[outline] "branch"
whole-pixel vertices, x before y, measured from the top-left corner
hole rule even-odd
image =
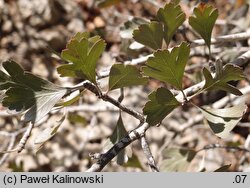
[[[153,172],[159,172],[159,170],[155,163],[155,161],[150,149],[147,141],[145,137],[145,135],[141,137],[141,145],[144,153],[148,161],[148,164]]]
[[[249,63],[250,57],[250,50],[246,52],[232,62],[230,63],[235,64],[239,66],[242,67],[246,64]]]
[[[233,34],[221,36],[215,38],[211,38],[211,44],[217,44],[229,42],[234,42],[242,40],[245,40],[250,38],[250,32],[245,32],[241,33]],[[197,39],[199,40],[195,40],[191,42],[191,46],[189,47],[194,47],[201,46],[205,45],[205,41],[202,39]]]
[[[16,148],[11,150],[3,151],[0,152],[1,153],[9,153],[18,151],[17,152],[19,153],[23,150],[29,137],[30,137],[32,130],[34,126],[34,124],[30,122],[23,135]]]
[[[129,145],[134,141],[144,136],[145,133],[148,128],[150,127],[148,123],[141,123],[137,128],[130,132],[129,133],[128,135],[124,137],[110,149],[105,153],[100,155],[99,158],[96,163],[95,163],[85,172],[98,172],[102,170],[105,166],[107,164],[122,150]]]
[[[225,146],[217,144],[210,144],[203,147],[203,148],[197,151],[198,152],[205,150],[213,149],[222,148],[220,149],[233,150],[241,151],[245,152],[250,153],[250,149],[249,151],[248,149],[235,146]]]
[[[10,138],[9,145],[8,143],[7,151],[12,150],[13,149],[16,138],[16,136],[15,135],[11,135]],[[2,166],[7,159],[10,153],[4,153],[0,160],[0,166]]]
[[[212,107],[215,108],[221,108],[225,106],[226,106],[226,105],[230,100],[232,101],[238,98],[238,96],[231,94],[228,95],[224,97],[212,104]],[[250,93],[250,86],[246,86],[246,87],[240,89],[240,91],[241,91],[243,95]]]
[[[141,121],[139,122],[144,122],[145,120],[144,115],[134,110],[123,105],[117,100],[113,99],[113,98],[106,94],[103,94],[99,89],[99,88],[90,82],[89,81],[85,81],[81,83],[81,84],[71,88],[66,88],[70,91],[76,91],[74,90],[83,88],[87,89],[103,100],[108,102],[119,108],[121,110],[131,115],[137,119]]]
[[[16,141],[16,137],[20,134],[26,131],[27,129],[27,127],[23,127],[25,128],[22,128],[16,131],[11,133],[3,131],[0,132],[0,135],[2,135],[6,137],[10,137],[10,140],[8,144],[7,151],[11,151],[13,149],[15,141]],[[11,152],[0,152],[2,155],[3,153],[3,155],[0,160],[0,166],[4,164],[4,163],[7,159],[10,153]]]

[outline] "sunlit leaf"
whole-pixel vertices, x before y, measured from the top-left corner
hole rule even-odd
[[[164,82],[171,84],[177,88],[178,89],[182,90],[182,80],[184,72],[185,67],[189,57],[190,49],[189,45],[186,43],[182,43],[180,46],[173,48],[171,52],[167,51],[169,50],[158,51],[154,53],[154,57],[150,57],[147,62],[145,67],[143,67],[143,71],[146,75]]]
[[[110,149],[113,145],[120,141],[123,137],[127,135],[127,132],[124,126],[122,118],[120,113],[120,115],[117,124],[115,128],[115,129],[110,137],[105,144],[105,148],[106,150]],[[128,156],[126,150],[127,149],[124,149],[120,151],[116,158],[117,164],[121,165],[127,162],[128,160]]]
[[[149,47],[150,47],[155,50],[157,49],[161,49],[162,45],[163,37],[164,36],[163,31],[162,24],[157,22],[149,22],[151,23],[147,24],[140,25],[138,29],[134,30],[133,34],[133,38],[138,42]]]
[[[164,26],[164,38],[166,42],[167,46],[169,44],[174,34],[178,28],[178,27],[182,25],[182,24],[185,20],[186,17],[184,12],[182,11],[180,6],[179,3],[181,1],[177,0],[172,0],[170,3],[166,4],[164,8],[160,8],[157,13],[157,16],[158,20],[162,22]]]
[[[146,84],[148,79],[142,76],[139,71],[135,66],[129,65],[118,64],[114,64],[111,68],[110,72],[109,83],[109,90],[111,90],[119,88],[132,86],[137,85],[142,85]]]
[[[13,61],[7,61],[3,63],[3,68],[7,71],[8,75],[1,71],[0,72],[1,76],[0,83],[0,89],[5,91],[5,94],[2,100],[2,104],[10,110],[18,112],[25,112],[24,117],[23,115],[23,120],[27,122],[29,121],[34,122],[38,121],[46,115],[62,97],[66,94],[67,90],[52,83],[46,80],[44,80],[30,73],[24,71],[18,64]]]
[[[218,17],[218,10],[216,9],[212,6],[207,4],[202,4],[202,2],[199,6],[194,9],[194,16],[191,16],[189,19],[189,23],[192,27],[204,40],[210,51],[211,37],[212,31],[215,24],[216,20]]]
[[[165,172],[185,172],[187,169],[190,163],[194,158],[196,154],[196,152],[192,150],[179,148],[167,148],[162,151],[163,159],[163,160],[160,166],[160,171]]]
[[[231,64],[226,64],[223,68],[221,64],[222,63],[217,62],[216,67],[216,73],[214,77],[212,75],[206,68],[203,69],[203,73],[205,78],[205,84],[203,88],[203,90],[209,91],[212,90],[223,90],[231,93],[235,95],[242,95],[242,93],[235,87],[226,82],[233,81],[235,81],[244,79],[245,77],[241,68],[235,65]]]
[[[61,76],[78,77],[89,80],[94,83],[96,83],[96,70],[95,72],[97,61],[98,59],[104,50],[106,45],[104,41],[99,36],[89,37],[89,33],[88,32],[85,32],[81,33],[77,33],[69,42],[64,50],[62,51],[61,56],[66,61],[70,62],[70,64],[62,65],[57,69],[58,72]]]
[[[147,115],[146,121],[152,126],[158,124],[171,112],[178,106],[180,105],[180,104],[169,90],[165,88],[160,88],[156,91],[152,92],[148,97],[150,101],[148,101],[143,109],[144,116],[145,115]]]
[[[98,2],[98,7],[103,8],[104,8],[115,5],[119,3],[120,3],[121,0],[100,0],[100,2]]]
[[[206,107],[199,107],[199,108],[206,119],[209,125],[212,130],[218,137],[225,138],[229,135],[230,131],[235,127],[242,117],[247,107],[245,104],[240,104],[238,105],[233,107],[221,109],[214,109]]]

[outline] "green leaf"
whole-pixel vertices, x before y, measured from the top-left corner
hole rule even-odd
[[[184,72],[185,67],[189,57],[190,49],[189,45],[187,43],[183,43],[178,47],[173,48],[171,52],[167,51],[169,50],[158,51],[154,53],[154,57],[150,57],[147,62],[145,67],[143,67],[143,71],[146,75],[167,83],[171,84],[177,88],[178,89],[182,90],[182,80]]]
[[[211,36],[213,28],[218,17],[218,10],[216,9],[212,6],[207,4],[202,4],[202,3],[197,7],[193,10],[194,16],[191,16],[189,19],[189,23],[192,27],[204,40],[210,51],[211,40]]]
[[[139,26],[139,28],[133,31],[133,38],[138,42],[142,44],[150,47],[155,50],[159,49],[162,47],[162,43],[163,37],[164,36],[163,31],[162,24],[161,24],[157,22],[151,22],[148,24],[144,24]]]
[[[139,71],[135,66],[129,65],[118,64],[114,64],[111,68],[110,72],[109,83],[109,90],[125,87],[137,85],[142,85],[146,84],[148,79],[142,76]]]
[[[170,3],[166,4],[164,8],[160,8],[157,13],[157,16],[158,20],[162,22],[164,26],[164,38],[167,45],[169,45],[170,42],[174,34],[178,28],[178,27],[182,25],[182,24],[185,20],[186,17],[179,4],[180,1],[178,0],[172,0]]]
[[[3,63],[3,68],[7,71],[8,75],[1,71],[0,74],[2,75],[0,81],[0,89],[5,91],[4,98],[3,96],[2,102],[3,106],[8,107],[8,109],[12,111],[21,112],[26,111],[22,119],[27,122],[31,121],[33,123],[38,121],[46,115],[62,97],[66,94],[67,90],[52,83],[46,80],[44,80],[30,73],[24,71],[18,64],[13,61],[7,61]]]
[[[209,125],[212,130],[218,137],[225,138],[229,135],[230,131],[235,127],[242,117],[247,107],[245,104],[240,104],[238,105],[233,107],[221,109],[214,109],[206,107],[197,107],[199,108],[206,119]]]
[[[123,167],[129,167],[138,168],[142,170],[143,170],[143,167],[138,157],[138,156],[133,153],[131,157],[128,159],[127,163],[123,164]]]
[[[180,104],[169,90],[165,88],[160,88],[156,91],[152,92],[148,97],[150,101],[148,101],[143,109],[143,113],[146,115],[147,115],[146,121],[152,126],[158,124],[171,112],[178,106],[180,105]]]
[[[90,38],[88,32],[85,32],[81,33],[77,33],[69,42],[64,50],[62,51],[61,56],[65,61],[71,62],[71,64],[61,65],[63,66],[58,67],[57,71],[61,76],[78,77],[89,80],[94,83],[96,83],[96,72],[95,72],[97,61],[100,56],[104,50],[106,45],[104,41],[99,37],[101,36],[95,36]]]
[[[231,164],[227,165],[225,165],[215,170],[214,172],[228,172],[228,171],[231,166]]]
[[[98,7],[100,8],[104,8],[115,5],[119,3],[120,3],[121,0],[102,0],[98,3]]]
[[[160,166],[160,170],[164,172],[184,172],[187,170],[188,166],[190,163],[194,158],[196,154],[196,152],[192,150],[179,148],[165,148],[162,153],[163,157],[163,160]]]
[[[65,119],[65,115],[63,115],[63,116],[60,120],[55,123],[57,124],[51,124],[53,125],[45,129],[38,135],[37,136],[34,142],[34,143],[36,146],[36,152],[42,148],[42,146],[56,134],[59,128]]]
[[[69,113],[68,115],[68,119],[71,124],[79,124],[83,126],[84,128],[87,124],[87,122],[86,118],[85,118],[82,116],[78,114],[74,113]]]
[[[235,87],[226,82],[233,81],[235,81],[244,79],[245,77],[241,68],[235,65],[231,64],[226,64],[223,68],[220,62],[217,62],[216,67],[216,73],[214,77],[211,74],[206,68],[203,69],[203,73],[205,78],[205,84],[202,90],[204,91],[217,90],[223,90],[231,93],[235,95],[242,95],[242,93]]]
[[[110,137],[105,144],[104,148],[107,150],[109,149],[115,144],[120,141],[123,137],[127,135],[127,132],[124,126],[122,118],[120,113],[120,115],[117,124],[115,128],[115,129]],[[128,158],[127,153],[125,149],[124,149],[120,151],[116,158],[117,164],[121,165],[127,162],[128,160]]]

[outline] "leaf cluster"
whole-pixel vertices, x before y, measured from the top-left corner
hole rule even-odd
[[[16,62],[9,60],[10,61],[3,62],[2,66],[6,72],[0,70],[0,89],[4,92],[2,98],[2,104],[6,107],[11,111],[18,113],[24,112],[23,120],[27,122],[31,121],[33,123],[38,121],[46,115],[54,106],[67,92],[67,90],[48,81],[40,78],[28,72],[25,72]]]

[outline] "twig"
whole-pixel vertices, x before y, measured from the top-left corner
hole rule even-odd
[[[18,114],[12,114],[7,112],[7,110],[1,110],[0,113],[0,117],[11,117],[18,116],[21,114],[16,113]]]
[[[13,149],[16,138],[16,136],[15,135],[11,135],[10,138],[9,145],[8,143],[7,151],[12,150]],[[0,166],[2,166],[4,164],[8,157],[10,153],[4,153],[0,160]]]
[[[148,54],[150,55],[140,57],[138,58],[133,59],[130,61],[126,61],[125,60],[124,65],[139,65],[145,63],[147,61],[149,57],[153,57],[153,54]],[[98,75],[97,79],[101,79],[106,77],[109,76],[110,69],[106,69],[106,70],[99,72]]]
[[[249,151],[248,149],[235,146],[225,146],[217,144],[210,144],[203,147],[203,148],[197,151],[198,152],[205,150],[213,149],[222,148],[220,149],[233,150],[241,151],[245,152],[250,153],[250,149]]]
[[[144,154],[146,157],[148,161],[148,164],[153,172],[159,172],[159,171],[158,167],[157,167],[153,156],[150,149],[147,141],[145,137],[145,135],[141,137],[141,146],[143,150]]]
[[[1,130],[0,135],[2,135],[6,137],[10,137],[10,139],[7,149],[7,151],[12,151],[12,150],[14,146],[15,140],[16,142],[16,137],[20,134],[26,131],[27,129],[27,127],[23,127],[25,128],[22,128],[14,132],[10,132],[12,133],[8,132],[2,131]],[[0,166],[4,164],[4,163],[7,159],[10,153],[10,152],[0,152],[1,154],[3,153],[3,155],[0,160]]]
[[[34,124],[30,122],[26,131],[20,141],[16,149],[13,150],[15,150],[19,153],[23,150],[29,137],[30,137],[32,130],[34,126]]]
[[[97,162],[92,165],[86,172],[97,172],[102,170],[106,164],[107,164],[123,149],[129,145],[134,141],[140,138],[145,135],[146,130],[150,127],[148,123],[141,123],[137,128],[130,132],[129,133],[128,135],[124,137],[110,149],[105,153],[101,155]]]
[[[235,64],[239,66],[242,67],[249,62],[250,58],[250,50],[246,52],[239,57],[237,58],[233,61],[230,63]]]
[[[228,95],[230,96],[226,96],[212,104],[212,107],[215,108],[221,108],[225,106],[230,100],[233,100],[239,97],[232,94]],[[250,93],[250,86],[246,86],[246,87],[240,89],[240,90],[242,93],[244,95],[248,93]]]
[[[143,114],[140,113],[134,110],[123,105],[118,101],[109,96],[109,95],[101,93],[101,92],[97,86],[96,86],[90,82],[86,81],[77,86],[77,89],[84,88],[88,89],[90,91],[103,100],[108,102],[119,108],[121,110],[131,115],[142,122],[144,122],[145,118],[144,118]],[[73,88],[68,88],[68,90],[75,90],[75,87],[71,87]]]
[[[34,124],[30,122],[27,128],[26,129],[24,134],[18,144],[15,149],[5,151],[1,151],[0,153],[7,153],[16,152],[20,153],[24,148],[28,139],[29,138],[31,133],[34,126]],[[16,134],[19,132],[15,133]]]
[[[233,34],[221,36],[215,38],[211,38],[211,44],[217,44],[229,42],[234,42],[242,40],[245,40],[250,38],[250,32],[245,32],[241,33]],[[189,46],[191,47],[195,47],[205,45],[205,41],[203,39],[200,39],[192,41],[191,45]]]
[[[193,125],[197,124],[197,123],[202,121],[204,118],[205,117],[201,114],[198,114],[194,116],[189,118],[185,123],[181,125],[175,126],[177,124],[172,123],[172,124],[170,123],[167,125],[164,126],[167,127],[168,130],[171,131],[178,133],[184,132],[185,130],[189,128]]]

